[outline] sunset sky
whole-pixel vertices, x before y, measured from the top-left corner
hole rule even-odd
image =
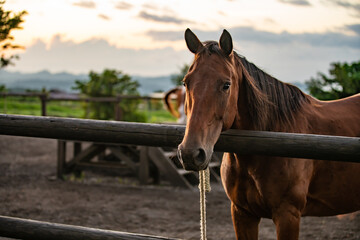
[[[307,80],[319,71],[327,72],[331,62],[360,60],[360,2],[356,0],[235,0],[231,1],[219,0],[153,0],[149,1],[139,0],[126,1],[106,0],[99,1],[65,0],[50,1],[42,0],[7,0],[3,8],[16,12],[24,10],[28,12],[22,25],[24,29],[14,31],[15,43],[23,45],[27,48],[19,54],[20,58],[15,65],[5,68],[10,71],[32,72],[48,70],[54,73],[64,71],[75,73],[87,73],[91,70],[101,71],[105,68],[115,68],[134,75],[151,76],[165,75],[178,72],[181,65],[191,62],[193,56],[186,48],[183,35],[186,28],[191,28],[201,40],[218,40],[224,27],[232,34],[236,51],[269,73],[283,81],[291,82]]]

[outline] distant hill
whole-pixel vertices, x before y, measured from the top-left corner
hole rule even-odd
[[[5,86],[13,91],[23,91],[26,89],[36,89],[40,90],[45,87],[47,90],[54,89],[58,89],[67,92],[77,92],[71,88],[75,85],[75,80],[88,80],[88,74],[73,74],[65,72],[57,73],[51,73],[48,71],[44,71],[33,73],[10,72],[5,70],[0,70],[0,85],[5,83]],[[132,76],[132,78],[140,83],[139,91],[141,95],[148,95],[151,93],[158,91],[166,91],[170,89],[174,86],[170,79],[171,75],[167,76],[151,77],[136,76]]]
[[[74,81],[78,79],[79,80],[83,80],[87,79],[87,75],[81,75],[83,74],[76,75],[64,72],[60,73],[53,74],[47,71],[44,71],[33,73],[9,72],[4,70],[0,70],[0,84],[4,84],[8,89],[21,91],[27,89],[41,89],[45,87],[47,90],[53,89],[57,89],[62,90],[68,92],[75,91],[71,89],[74,85]]]
[[[0,70],[0,85],[3,84],[9,89],[13,91],[25,91],[25,89],[36,89],[40,90],[45,87],[47,90],[54,89],[58,89],[67,92],[76,92],[71,88],[76,85],[74,84],[75,80],[88,80],[88,74],[73,74],[65,72],[57,73],[51,73],[47,71],[43,71],[35,73],[31,73],[9,72],[5,70]],[[171,75],[166,76],[152,77],[134,76],[132,78],[140,83],[139,91],[141,95],[148,95],[154,92],[163,91],[167,91],[175,86],[171,81]],[[305,83],[300,82],[294,83],[293,84],[299,87],[303,91],[307,92]]]

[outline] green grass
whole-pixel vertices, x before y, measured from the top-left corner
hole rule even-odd
[[[5,99],[0,97],[0,113],[13,114],[28,115],[41,116],[41,103],[38,97],[31,98],[27,97],[28,98],[18,97],[8,97]],[[81,118],[85,116],[85,112],[81,105],[82,104],[78,102],[62,101],[53,101],[47,103],[47,115],[49,116],[64,117],[68,117]]]
[[[50,116],[65,117],[80,118],[84,118],[85,114],[85,110],[80,102],[66,101],[52,101],[47,104],[47,115]]]
[[[33,115],[41,115],[41,104],[39,98],[36,97],[32,98],[14,97],[7,97],[6,99],[4,98],[0,98],[0,113],[12,114]]]
[[[171,115],[167,110],[154,110],[150,111],[144,111],[147,117],[147,122],[152,123],[167,123],[176,122],[176,118]]]
[[[41,103],[38,97],[25,98],[23,97],[6,97],[5,100],[2,96],[0,99],[0,113],[11,114],[28,115],[41,116]],[[65,117],[80,118],[84,118],[86,114],[84,103],[80,102],[70,101],[51,101],[47,103],[47,116]],[[176,122],[176,119],[166,110],[162,108],[157,107],[158,110],[149,109],[146,107],[138,111],[143,114],[147,116],[147,122],[151,123]]]

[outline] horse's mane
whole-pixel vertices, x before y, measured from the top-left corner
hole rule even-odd
[[[254,64],[248,61],[245,57],[241,56],[234,52],[234,57],[239,71],[242,71],[243,75],[243,86],[246,92],[246,99],[248,103],[248,111],[254,130],[264,130],[279,131],[287,129],[288,131],[295,121],[295,114],[305,102],[309,102],[309,96],[304,93],[297,87],[288,83],[282,82],[263,71]],[[231,59],[224,54],[219,47],[218,43],[213,41],[205,42],[206,52],[219,54],[225,58],[228,63]]]

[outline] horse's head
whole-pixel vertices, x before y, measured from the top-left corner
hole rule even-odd
[[[220,38],[219,43],[212,41],[201,43],[194,33],[188,28],[185,33],[185,38],[187,46],[191,52],[195,54],[195,59],[183,81],[186,88],[185,112],[187,116],[187,124],[184,138],[178,149],[181,160],[185,169],[197,171],[205,169],[208,165],[212,155],[214,146],[219,137],[222,130],[228,129],[232,126],[237,115],[237,103],[239,87],[239,81],[241,77],[237,73],[233,50],[232,38],[228,32],[224,30]]]

